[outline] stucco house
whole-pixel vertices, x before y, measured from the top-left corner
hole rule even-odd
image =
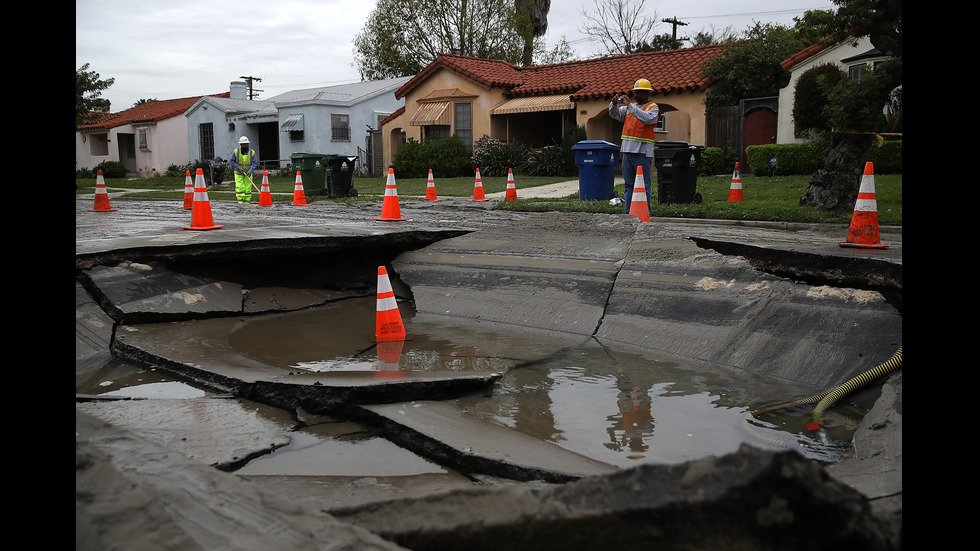
[[[78,127],[75,134],[76,152],[76,169],[92,169],[104,161],[116,161],[124,165],[129,173],[142,177],[148,177],[164,173],[170,165],[184,166],[189,162],[187,144],[187,120],[183,115],[188,108],[199,100],[199,96],[167,100],[152,100],[140,105],[115,113],[106,113],[93,122]],[[229,91],[211,97],[217,98],[228,97]]]
[[[798,53],[781,63],[782,68],[790,72],[791,77],[788,85],[780,90],[778,96],[778,118],[776,143],[782,144],[807,142],[808,138],[798,134],[792,114],[797,82],[802,74],[815,67],[827,64],[835,64],[852,78],[859,79],[862,68],[886,61],[888,57],[875,48],[867,36],[838,43],[826,42],[818,43]]]
[[[203,96],[186,110],[187,132],[185,144],[190,158],[200,160],[229,159],[241,136],[246,136],[258,154],[262,167],[276,169],[290,163],[294,154],[305,153],[359,157],[362,170],[370,166],[373,157],[381,158],[380,143],[375,144],[381,120],[400,108],[404,102],[394,97],[394,92],[409,80],[405,78],[364,82],[292,91],[262,100],[247,100],[245,82],[231,82],[230,95],[225,97]]]
[[[552,65],[521,67],[502,61],[446,54],[441,55],[394,92],[395,97],[404,101],[404,107],[382,121],[385,166],[389,165],[399,146],[410,138],[421,141],[457,134],[469,148],[483,135],[505,142],[519,141],[533,148],[540,148],[559,141],[568,125],[585,126],[588,139],[620,144],[622,124],[608,116],[607,108],[612,96],[631,90],[636,80],[643,77],[651,81],[654,92],[652,98],[660,107],[663,116],[657,130],[658,140],[678,140],[708,146],[704,101],[710,82],[700,67],[705,61],[723,55],[729,44],[717,44],[692,48],[614,56]]]

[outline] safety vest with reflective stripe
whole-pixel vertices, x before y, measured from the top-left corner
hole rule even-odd
[[[251,165],[254,154],[254,150],[250,148],[246,154],[242,156],[241,148],[236,148],[234,152],[236,163],[243,169],[242,172],[247,172],[247,168]]]
[[[637,120],[627,109],[621,139],[654,144],[654,133],[655,125],[647,125]],[[644,112],[658,107],[657,103],[650,101],[641,108]]]

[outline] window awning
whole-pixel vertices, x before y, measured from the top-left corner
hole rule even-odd
[[[410,121],[410,125],[417,126],[442,125],[451,125],[452,121],[452,112],[449,108],[450,102],[442,102],[426,103],[420,104],[418,109],[412,117]]]
[[[575,109],[575,103],[569,99],[569,95],[568,94],[557,95],[526,97],[514,98],[506,101],[489,111],[491,115],[561,110]]]
[[[293,114],[288,116],[281,126],[279,131],[304,131],[304,114]]]

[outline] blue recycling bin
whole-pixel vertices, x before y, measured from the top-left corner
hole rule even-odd
[[[579,170],[579,192],[580,200],[598,200],[607,201],[612,199],[614,191],[614,176],[616,167],[619,163],[620,146],[601,140],[585,140],[577,143],[572,147],[575,157],[575,163]]]

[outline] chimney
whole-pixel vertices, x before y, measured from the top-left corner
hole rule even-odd
[[[247,87],[245,81],[232,81],[230,84],[230,98],[235,99],[248,100],[247,91]]]

